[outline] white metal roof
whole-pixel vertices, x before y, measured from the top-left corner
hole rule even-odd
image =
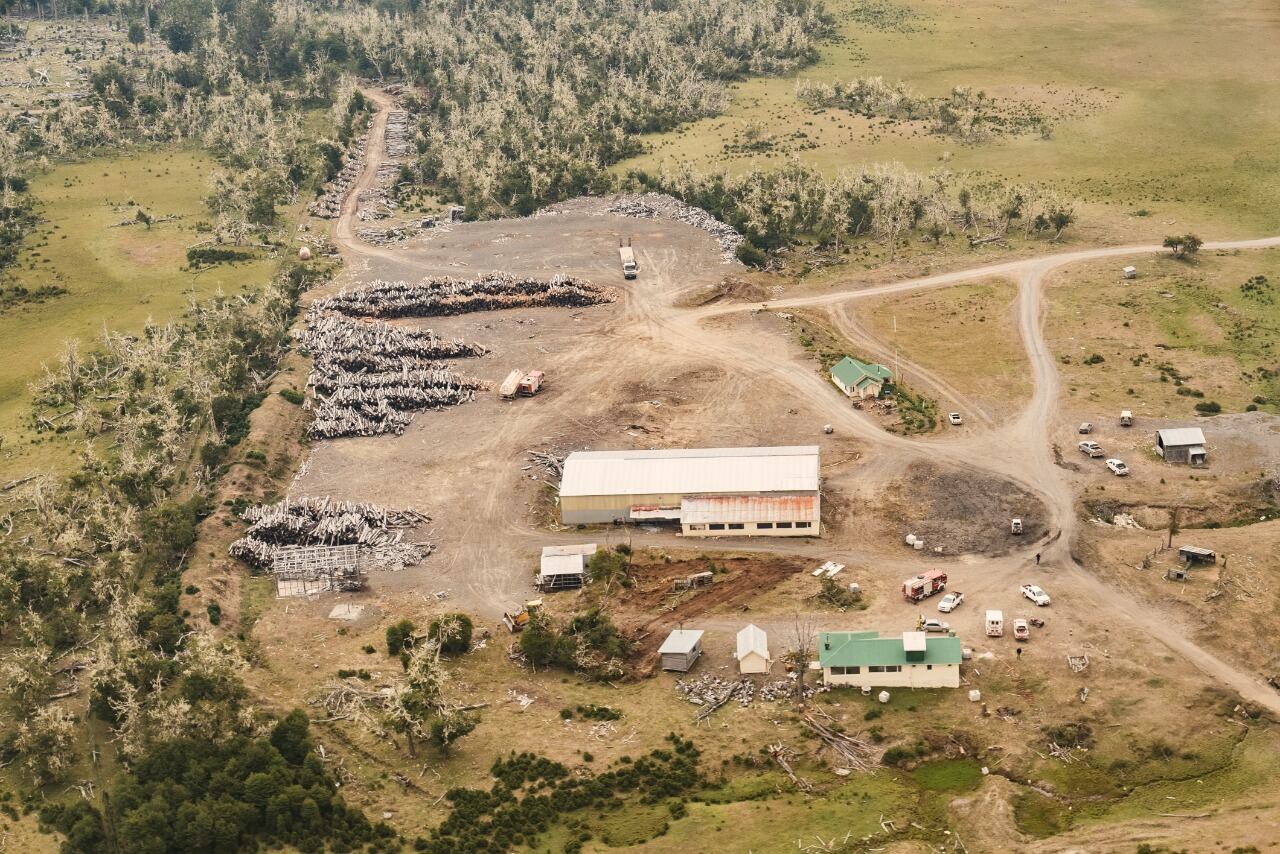
[[[924,652],[927,648],[927,640],[926,633],[921,631],[904,631],[902,635],[904,651],[909,652]]]
[[[598,544],[579,544],[577,545],[558,545],[544,546],[542,550],[542,557],[568,555],[581,555],[590,556],[595,554],[598,549]]]
[[[767,635],[763,630],[753,624],[749,624],[737,633],[736,646],[736,658],[740,660],[752,653],[756,653],[767,659],[769,656],[768,652]]]
[[[696,647],[705,633],[701,630],[688,630],[678,629],[673,630],[658,650],[658,654],[686,654],[692,652]]]
[[[1157,430],[1164,447],[1192,445],[1203,445],[1206,441],[1202,430],[1197,427],[1185,427],[1183,428],[1173,428]]]
[[[682,499],[680,517],[682,523],[738,523],[816,521],[818,501],[817,495],[740,495],[736,496],[694,496]]]
[[[817,492],[819,479],[819,450],[817,446],[609,451],[571,453],[565,463],[560,495],[569,496],[782,492]]]
[[[579,575],[584,573],[585,567],[585,557],[581,554],[559,555],[544,555],[541,560],[540,571],[540,576],[563,575]]]

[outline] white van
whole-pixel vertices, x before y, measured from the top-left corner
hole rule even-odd
[[[1002,637],[1004,632],[1004,622],[1002,612],[997,610],[988,610],[986,613],[986,634],[990,637]]]

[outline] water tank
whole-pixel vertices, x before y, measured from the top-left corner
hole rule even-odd
[[[862,686],[861,691],[863,696],[870,696],[872,692],[872,688],[869,686]]]
[[[970,702],[979,702],[981,699],[981,694],[980,690],[976,689],[971,689],[968,693],[968,697]]]
[[[915,550],[919,551],[923,549],[925,544],[923,539],[915,539],[913,545]]]
[[[882,690],[879,694],[878,697],[879,702],[883,704],[889,702],[890,698],[890,692]]]
[[[298,259],[301,261],[306,261],[310,260],[312,256],[310,248],[305,245],[298,250]]]

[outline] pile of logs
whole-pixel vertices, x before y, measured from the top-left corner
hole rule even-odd
[[[731,226],[718,220],[708,212],[665,194],[650,192],[639,195],[624,195],[616,197],[608,208],[609,212],[632,218],[654,219],[663,218],[673,219],[706,231],[713,236],[720,245],[725,263],[736,261],[736,251],[746,238]]]
[[[334,219],[340,216],[342,204],[349,189],[363,171],[365,158],[364,154],[368,136],[362,136],[355,140],[344,156],[343,167],[335,178],[324,186],[321,196],[309,206],[308,211],[312,216],[328,219]]]
[[[385,134],[385,151],[387,157],[396,159],[413,156],[416,152],[416,146],[413,140],[413,133],[409,113],[403,109],[389,110]]]
[[[366,222],[386,219],[391,217],[398,207],[397,202],[391,198],[384,187],[374,187],[360,192],[357,197],[358,205],[357,218],[361,221]]]
[[[314,358],[309,384],[316,394],[315,417],[308,431],[313,438],[401,434],[417,411],[447,407],[472,400],[476,391],[486,387],[482,381],[455,373],[437,359],[480,356],[486,349],[459,340],[442,339],[429,330],[403,329],[379,322],[362,322],[312,308],[307,329],[298,336],[301,344]]]
[[[285,499],[275,504],[250,507],[241,512],[240,516],[251,523],[244,537],[231,544],[229,554],[259,569],[272,569],[277,553],[284,549],[299,546],[334,545],[359,545],[367,554],[371,564],[384,568],[397,569],[418,563],[433,551],[431,543],[403,541],[403,530],[429,522],[429,517],[414,510],[390,510],[373,504],[336,501],[326,498]]]
[[[374,246],[389,246],[409,240],[417,236],[419,232],[418,228],[412,225],[398,225],[385,227],[368,227],[358,229],[356,233],[361,240]]]
[[[870,773],[874,771],[878,763],[875,757],[876,751],[872,745],[847,733],[834,729],[819,721],[811,711],[805,711],[801,716],[801,722],[816,735],[836,754],[841,765],[852,770],[864,773]]]
[[[612,290],[566,276],[557,276],[549,280],[520,278],[504,273],[495,273],[484,277],[468,280],[445,277],[428,279],[415,283],[400,281],[376,281],[367,286],[342,292],[317,304],[319,309],[337,311],[350,316],[395,318],[457,315],[477,311],[544,306],[577,307],[612,302],[617,296]]]

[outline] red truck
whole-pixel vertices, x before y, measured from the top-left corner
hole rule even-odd
[[[918,602],[945,589],[947,580],[947,576],[945,572],[938,570],[933,570],[904,581],[902,590],[905,600],[912,602]]]

